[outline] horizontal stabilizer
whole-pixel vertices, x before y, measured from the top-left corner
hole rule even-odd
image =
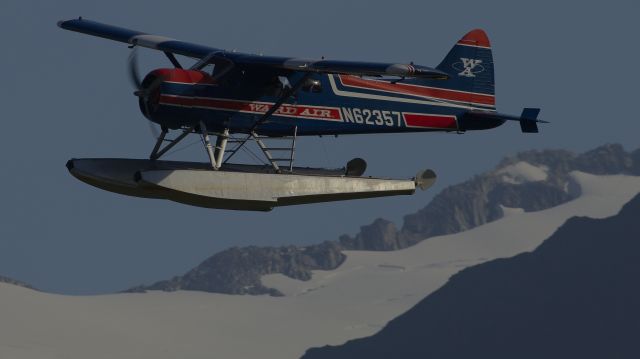
[[[537,118],[540,111],[540,108],[525,108],[520,116],[515,116],[491,111],[479,110],[474,110],[468,111],[466,115],[462,118],[463,130],[474,129],[474,122],[481,121],[485,123],[490,122],[494,122],[494,126],[497,126],[506,121],[516,121],[520,122],[522,132],[527,133],[538,133],[538,123],[548,123],[548,121],[541,120]]]
[[[538,128],[537,123],[538,122],[537,117],[540,111],[540,108],[525,108],[522,112],[520,119],[520,125],[522,133],[537,133],[539,132]]]

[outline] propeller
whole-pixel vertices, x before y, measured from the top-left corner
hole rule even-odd
[[[129,78],[133,86],[138,90],[142,90],[142,82],[139,75],[137,61],[137,47],[133,47],[133,49],[130,54],[128,58],[128,72]]]
[[[140,106],[148,120],[148,124],[151,132],[154,138],[158,138],[160,134],[157,128],[152,121],[150,121],[148,117],[150,113],[149,102],[149,98],[162,82],[162,77],[158,76],[151,80],[149,84],[145,86],[146,81],[142,81],[138,70],[137,47],[134,46],[128,58],[128,73],[130,81],[136,90],[134,93],[139,99]]]

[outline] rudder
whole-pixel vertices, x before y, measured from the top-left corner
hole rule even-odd
[[[453,47],[444,59],[436,68],[451,75],[448,81],[447,87],[455,90],[468,92],[473,94],[471,102],[484,104],[495,108],[495,96],[494,67],[491,46],[488,37],[484,31],[480,29],[474,29],[462,37]]]
[[[485,32],[479,28],[469,32],[460,39],[436,68],[448,74],[450,79],[444,80],[435,80],[413,79],[409,81],[419,85],[424,85],[435,88],[455,91],[459,93],[459,101],[478,108],[489,109],[495,109],[495,98],[494,67],[490,42]]]

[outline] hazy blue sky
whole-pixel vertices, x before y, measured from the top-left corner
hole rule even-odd
[[[640,78],[637,18],[640,8],[632,1],[585,2],[419,1],[165,1],[138,2],[114,0],[108,2],[3,0],[0,4],[0,40],[4,48],[0,54],[2,139],[0,143],[0,273],[26,281],[45,290],[69,293],[94,293],[112,291],[180,274],[217,251],[236,245],[308,244],[337,238],[342,233],[355,233],[361,225],[381,216],[401,222],[402,216],[423,207],[436,191],[494,166],[504,155],[527,149],[555,147],[582,151],[607,142],[620,142],[630,150],[639,146],[640,123],[637,112]],[[435,67],[458,38],[476,26],[487,30],[493,46],[499,111],[518,114],[523,106],[541,106],[541,117],[552,122],[538,135],[522,135],[516,123],[486,133],[386,135],[304,139],[300,145],[299,164],[340,167],[349,159],[359,155],[368,161],[370,174],[411,178],[420,168],[433,168],[441,176],[435,189],[412,196],[282,208],[269,213],[236,212],[195,208],[164,201],[132,198],[104,192],[80,182],[69,175],[63,164],[71,157],[146,157],[154,144],[126,77],[126,61],[129,51],[125,45],[57,29],[56,21],[78,16],[227,49],[268,54],[360,60],[414,62]],[[169,64],[161,54],[141,50],[145,69]],[[204,152],[196,146],[173,157],[205,160]]]

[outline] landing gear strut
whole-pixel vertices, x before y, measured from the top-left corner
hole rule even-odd
[[[229,129],[225,129],[222,134],[217,134],[217,138],[215,148],[215,152],[212,146],[209,138],[209,134],[203,121],[200,121],[200,129],[204,144],[208,154],[211,165],[214,170],[219,170],[222,165],[227,143],[229,136]]]
[[[186,137],[188,135],[195,132],[199,132],[202,137],[203,142],[209,158],[212,169],[217,170],[222,166],[227,143],[229,136],[229,130],[225,129],[222,133],[218,133],[215,148],[211,143],[208,131],[204,122],[202,120],[198,126],[193,126],[183,129],[183,132],[179,136],[172,140],[165,139],[168,133],[168,128],[163,127],[160,135],[157,140],[155,145],[149,157],[152,160],[157,160]],[[162,147],[163,142],[169,142],[166,146]]]

